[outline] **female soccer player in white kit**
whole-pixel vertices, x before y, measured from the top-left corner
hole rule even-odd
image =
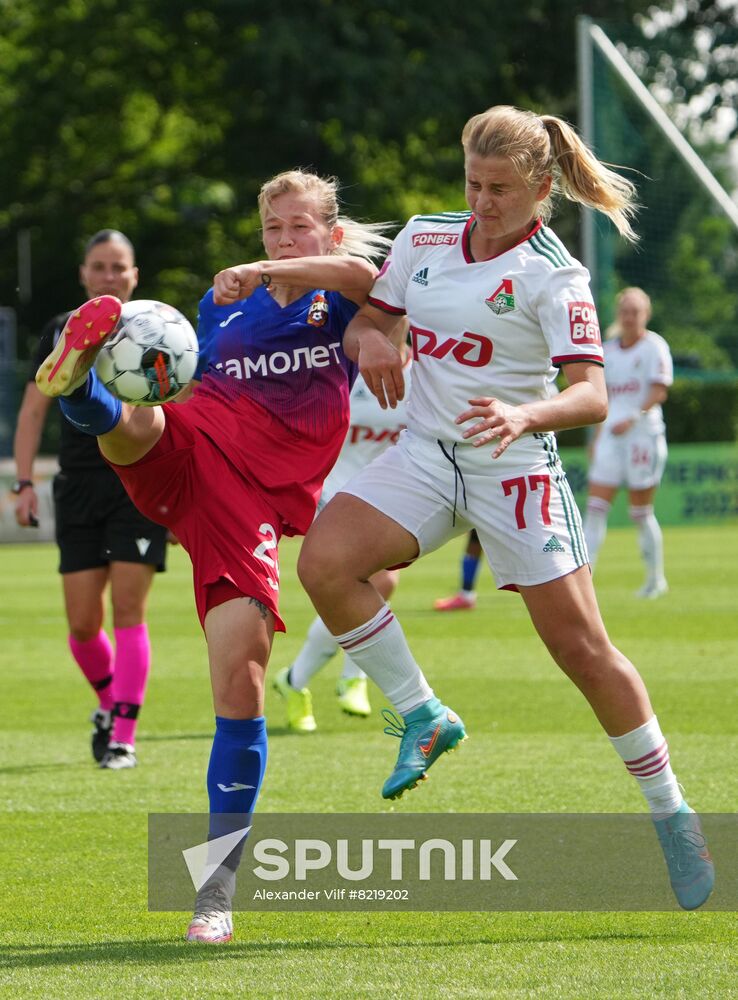
[[[646,567],[646,581],[637,596],[654,600],[669,589],[664,574],[662,533],[654,512],[654,497],[663,474],[667,455],[665,427],[661,405],[673,380],[672,358],[666,340],[646,327],[652,311],[650,298],[641,288],[632,287],[622,290],[617,300],[618,335],[604,344],[605,376],[609,406],[607,420],[597,429],[589,475],[589,493],[584,528],[591,563],[593,567],[605,536],[611,504],[619,488],[624,486],[628,488],[629,514],[638,529],[640,550]]]
[[[345,483],[396,442],[406,423],[406,402],[400,401],[395,409],[382,408],[359,374],[352,389],[350,399],[351,423],[338,460],[325,482],[318,507],[319,513]],[[309,627],[306,640],[291,665],[279,671],[273,685],[285,702],[288,728],[297,733],[314,732],[317,728],[312,705],[312,695],[308,687],[311,678],[328,663],[340,647],[320,618],[316,617]],[[348,715],[366,717],[371,713],[365,673],[345,650],[342,671],[336,690],[339,704]],[[399,577],[399,569],[383,569],[372,576],[371,581],[384,600],[388,601],[396,589]],[[411,356],[406,343],[406,322],[400,322],[390,338],[402,354],[405,385],[409,388],[411,373]]]
[[[391,799],[417,784],[441,753],[456,746],[466,735],[460,718],[434,696],[408,646],[399,623],[367,580],[380,568],[415,559],[474,526],[499,586],[519,589],[535,627],[557,663],[580,689],[649,803],[677,899],[685,909],[700,906],[711,892],[715,873],[696,814],[686,805],[670,766],[667,747],[639,672],[609,641],[596,601],[580,517],[558,456],[554,430],[603,421],[608,410],[599,331],[587,273],[544,223],[555,178],[568,198],[602,211],[630,238],[633,186],[600,163],[564,121],[509,107],[494,107],[468,121],[463,131],[468,211],[413,218],[398,236],[366,303],[350,323],[344,344],[382,404],[393,406],[403,393],[400,359],[385,337],[397,316],[407,313],[413,340],[413,385],[408,407],[408,428],[397,443],[343,488],[308,530],[297,570],[321,617],[343,647],[391,699],[404,720],[396,728],[401,740],[398,761],[382,792]],[[560,394],[553,387],[559,367],[569,384]]]

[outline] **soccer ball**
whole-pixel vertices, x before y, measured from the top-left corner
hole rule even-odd
[[[198,359],[198,344],[197,337],[190,323],[179,311],[168,305],[154,300],[138,300],[123,304],[119,326],[98,352],[95,365],[98,376],[109,391],[123,402],[145,406],[159,405],[173,399],[189,384],[195,372]]]

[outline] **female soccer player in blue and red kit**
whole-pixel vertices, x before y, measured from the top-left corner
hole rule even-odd
[[[202,381],[185,405],[134,407],[115,400],[89,372],[98,345],[116,324],[120,306],[114,297],[92,300],[71,317],[56,349],[39,369],[38,386],[46,395],[60,395],[62,408],[74,425],[97,435],[100,447],[139,509],[174,532],[192,560],[196,605],[207,643],[217,727],[207,777],[212,835],[246,826],[245,817],[253,811],[265,769],[264,676],[275,630],[285,630],[279,611],[278,539],[284,534],[304,533],[311,523],[324,480],[338,456],[349,426],[349,393],[355,370],[342,351],[344,329],[366,297],[377,271],[367,258],[390,244],[375,227],[339,217],[336,181],[293,170],[265,183],[258,198],[267,260],[222,270],[200,304],[199,329]],[[220,942],[232,938],[231,906],[237,861],[232,855],[199,891],[188,935],[189,940]]]

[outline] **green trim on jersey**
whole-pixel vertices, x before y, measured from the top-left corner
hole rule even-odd
[[[553,230],[547,227],[542,227],[536,235],[544,242],[548,244],[557,251],[557,255],[561,257],[568,266],[575,266],[577,262],[573,258],[563,243],[558,237]]]
[[[558,488],[567,527],[570,535],[572,546],[572,553],[578,568],[586,564],[588,560],[581,519],[569,482],[560,460],[555,435],[549,431],[541,433],[534,433],[534,437],[541,441],[544,452],[547,456],[547,465]]]
[[[447,212],[430,215],[420,215],[415,217],[414,221],[419,222],[455,223],[466,222],[471,216],[471,210],[464,212]]]
[[[550,229],[544,227],[530,237],[529,242],[533,250],[548,259],[555,268],[575,266],[575,262],[561,242]]]

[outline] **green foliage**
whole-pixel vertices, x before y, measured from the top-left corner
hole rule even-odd
[[[738,378],[734,372],[704,372],[676,377],[663,407],[668,441],[672,444],[738,441]],[[591,435],[591,429],[587,427],[557,432],[557,437],[560,447],[577,447],[587,445]]]
[[[657,19],[647,16],[656,13],[655,9],[635,20],[641,24],[650,43],[644,74],[647,80],[667,87],[681,105],[688,105],[691,101],[698,112],[692,115],[692,126],[695,132],[706,131],[721,117],[722,132],[730,118],[720,114],[724,109],[735,110],[734,82],[738,73],[738,10],[732,0],[691,0],[687,3],[662,4],[668,14]],[[738,132],[738,120],[733,113],[729,137],[734,138]]]
[[[733,375],[702,380],[693,378],[676,378],[669,392],[669,396],[664,406],[664,417],[669,441],[673,443],[738,441],[738,379]]]
[[[615,294],[626,285],[642,286],[653,300],[653,327],[666,338],[678,363],[708,370],[730,370],[738,367],[738,232],[623,82],[599,53],[594,56],[595,145],[600,156],[611,162],[626,164],[637,186],[640,209],[636,226],[641,240],[636,247],[625,245],[606,221],[598,224],[597,279],[596,293],[602,321],[607,325],[613,320]],[[677,103],[700,94],[702,87],[693,76],[695,67],[704,68],[696,57],[696,46],[705,42],[704,33],[699,40],[694,33],[700,20],[726,38],[730,33],[717,28],[716,3],[703,2],[675,7],[673,16],[679,20],[689,7],[688,30],[657,33],[658,45],[633,25],[607,25],[610,39],[627,44],[629,58],[643,80],[669,89]],[[725,162],[724,148],[709,137],[709,133],[693,131],[691,137],[707,166],[720,178]],[[718,73],[711,56],[704,53],[705,64]],[[719,100],[711,106],[711,114],[719,107]],[[734,24],[731,37],[738,38]],[[680,120],[676,107],[672,116]]]
[[[686,212],[675,241],[674,251],[668,262],[670,281],[668,293],[660,298],[657,322],[664,318],[661,326],[666,332],[673,352],[695,353],[704,369],[738,369],[738,243],[734,227],[726,218],[713,216],[690,217],[691,212]]]
[[[390,0],[377,7],[340,0],[318,0],[311,4],[256,5],[245,0],[141,0],[37,0],[32,5],[0,0],[3,30],[0,36],[0,235],[0,303],[19,307],[21,353],[49,315],[77,303],[76,264],[87,236],[110,225],[128,233],[137,248],[142,278],[139,295],[169,299],[193,319],[197,302],[219,268],[261,254],[255,200],[261,183],[275,172],[297,165],[340,176],[347,213],[367,219],[403,222],[412,212],[464,207],[459,132],[467,117],[494,103],[511,103],[575,117],[575,13],[603,14],[609,4],[595,0],[576,6],[548,0],[503,9],[493,0],[458,7],[439,0],[416,5]],[[19,230],[31,230],[33,259],[33,300],[17,303],[15,243]],[[561,236],[574,244],[577,220],[568,210],[562,217]],[[627,0],[621,6],[625,17],[648,8],[648,0]]]
[[[204,11],[180,9],[178,5],[137,0],[122,6],[100,0],[85,2],[40,0],[31,8],[7,10],[7,30],[0,51],[0,79],[16,96],[5,106],[0,128],[4,156],[0,168],[0,187],[8,197],[0,212],[0,227],[8,236],[24,228],[32,232],[35,298],[26,316],[36,329],[47,315],[71,305],[80,296],[75,287],[75,264],[86,236],[108,225],[131,235],[145,264],[141,292],[149,295],[157,289],[153,278],[160,267],[188,267],[206,236],[209,210],[228,210],[234,201],[231,184],[214,174],[207,160],[216,161],[229,117],[221,99],[224,65],[217,53],[220,28],[216,17]],[[5,274],[14,274],[13,241],[5,241]],[[178,303],[192,313],[195,297],[190,294]],[[12,302],[7,286],[2,289],[3,301]]]

